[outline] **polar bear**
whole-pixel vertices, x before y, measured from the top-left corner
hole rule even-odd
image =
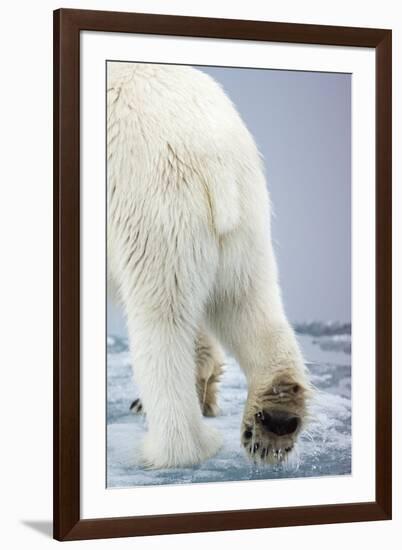
[[[147,467],[158,468],[194,465],[217,453],[221,445],[221,436],[203,421],[202,415],[215,415],[217,411],[216,389],[224,358],[221,346],[235,357],[247,377],[248,393],[241,429],[241,444],[250,459],[271,464],[289,459],[306,418],[310,386],[301,351],[283,308],[270,232],[270,204],[261,159],[253,138],[230,100],[216,81],[202,71],[186,66],[109,62],[107,78],[107,242],[108,273],[119,293],[126,317],[134,375],[140,395],[133,408],[145,410],[148,430],[142,445],[142,462]]]

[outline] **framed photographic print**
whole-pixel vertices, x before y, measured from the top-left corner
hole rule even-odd
[[[390,519],[391,508],[391,30],[60,9],[54,15],[54,537],[66,540]]]

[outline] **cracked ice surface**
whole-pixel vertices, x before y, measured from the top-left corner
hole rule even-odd
[[[312,419],[306,432],[302,434],[298,445],[299,467],[257,466],[250,463],[240,445],[240,426],[247,390],[244,376],[234,360],[228,359],[220,387],[220,415],[215,418],[207,418],[203,420],[218,428],[224,439],[223,447],[217,455],[195,467],[155,470],[146,470],[138,464],[138,449],[146,427],[144,417],[131,414],[128,408],[137,394],[131,375],[130,358],[126,339],[109,335],[108,339],[107,398],[107,487],[118,487],[240,480],[343,475],[351,473],[351,334],[350,325],[311,323],[296,327],[300,343],[311,374],[311,380],[318,390],[312,404]]]

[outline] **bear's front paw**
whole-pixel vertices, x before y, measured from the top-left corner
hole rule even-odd
[[[134,414],[138,415],[140,414],[144,414],[144,411],[142,403],[140,399],[138,398],[131,403],[130,407],[130,411]]]

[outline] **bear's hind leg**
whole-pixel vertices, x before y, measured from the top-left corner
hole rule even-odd
[[[306,424],[309,415],[308,406],[312,393],[307,369],[305,367],[303,357],[293,330],[285,315],[281,300],[280,290],[275,275],[275,265],[271,256],[271,269],[260,269],[268,275],[263,277],[250,274],[250,286],[231,300],[221,300],[210,313],[210,321],[219,338],[238,361],[247,378],[248,394],[245,406],[241,430],[241,443],[248,456],[252,459],[264,463],[274,463],[292,460],[295,455],[292,451],[295,447],[300,433]]]
[[[219,412],[219,408],[217,400],[218,394],[218,384],[223,371],[224,359],[224,355],[218,342],[209,334],[202,330],[200,330],[196,342],[195,352],[196,356],[196,381],[197,393],[203,416],[211,417],[216,416]],[[144,408],[140,398],[136,398],[130,405],[130,409],[132,413],[138,415],[145,414]]]
[[[142,446],[142,461],[147,467],[158,468],[186,466],[199,463],[217,452],[220,446],[220,438],[214,429],[204,424],[196,390],[197,368],[194,353],[199,326],[204,313],[205,302],[214,280],[217,260],[217,249],[215,240],[208,226],[186,209],[186,202],[180,207],[179,197],[173,195],[171,203],[165,193],[158,216],[148,216],[148,212],[143,212],[141,225],[137,225],[134,235],[124,235],[124,242],[129,243],[127,254],[121,257],[120,271],[121,291],[126,314],[133,369],[141,403],[145,411],[148,430]]]

